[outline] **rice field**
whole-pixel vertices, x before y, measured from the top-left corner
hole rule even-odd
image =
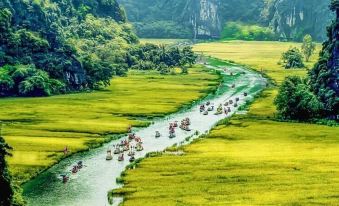
[[[0,120],[5,122],[3,135],[8,143],[14,148],[12,157],[8,158],[12,174],[17,182],[22,183],[64,158],[63,150],[67,146],[71,154],[96,146],[112,138],[114,134],[126,133],[129,125],[136,127],[147,126],[153,117],[161,116],[178,111],[182,107],[204,96],[218,85],[218,76],[199,66],[191,69],[189,75],[161,75],[154,71],[130,71],[127,77],[119,77],[113,79],[110,86],[103,90],[92,92],[71,94],[40,98],[1,98],[0,103]]]
[[[187,146],[171,147],[168,152],[144,159],[137,165],[137,169],[131,169],[122,174],[124,185],[122,189],[114,190],[110,195],[124,197],[124,206],[159,205],[270,205],[338,205],[339,199],[338,193],[339,189],[339,127],[332,127],[320,125],[302,123],[280,122],[276,121],[274,116],[276,109],[273,102],[277,92],[277,87],[271,87],[264,91],[261,96],[252,103],[246,115],[238,115],[223,121],[207,135]],[[278,63],[282,52],[295,43],[266,42],[251,42],[234,41],[228,42],[199,44],[194,47],[195,51],[200,51],[207,55],[248,65],[255,69],[265,72],[274,81],[279,84],[288,74],[305,75],[307,70],[284,70]],[[308,66],[315,62],[317,55],[314,56]],[[181,151],[177,153],[172,151]]]
[[[307,73],[307,69],[312,68],[314,63],[317,61],[318,55],[321,48],[321,44],[317,44],[316,50],[315,54],[311,57],[310,62],[306,62],[306,69],[291,69],[287,70],[279,63],[283,52],[287,51],[290,47],[294,47],[301,48],[301,43],[288,42],[250,41],[226,41],[222,42],[203,43],[194,45],[194,50],[195,52],[225,60],[230,60],[238,63],[247,65],[259,71],[267,74],[271,78],[278,83],[281,83],[287,75],[298,75],[303,76]]]

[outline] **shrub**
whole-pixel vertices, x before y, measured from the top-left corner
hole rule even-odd
[[[227,40],[246,40],[251,41],[255,40],[260,41],[277,40],[277,37],[275,33],[269,28],[256,25],[247,25],[237,22],[228,22],[224,27],[221,36],[222,39]]]
[[[305,120],[316,117],[318,116],[323,106],[315,95],[310,91],[309,87],[304,80],[297,76],[291,76],[287,77],[280,87],[279,92],[275,100],[275,104],[276,104],[279,116],[284,119]]]
[[[291,48],[287,51],[282,54],[282,60],[286,69],[295,68],[304,68],[305,66],[303,62],[303,57],[299,49],[295,47],[293,48]]]

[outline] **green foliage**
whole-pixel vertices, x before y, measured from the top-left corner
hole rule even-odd
[[[247,40],[251,41],[255,40],[260,41],[277,40],[277,37],[273,31],[269,28],[256,25],[246,25],[242,23],[236,22],[228,22],[224,27],[221,35],[221,39],[226,40]]]
[[[65,90],[65,84],[58,80],[50,78],[47,72],[37,69],[31,65],[21,65],[11,66],[7,65],[0,68],[0,96],[9,96],[15,94],[23,96],[48,96],[54,94],[63,93]]]
[[[302,47],[301,49],[304,55],[306,62],[309,62],[310,57],[314,54],[316,47],[315,43],[313,41],[312,36],[308,34],[309,35],[307,35],[303,38],[303,42]]]
[[[150,70],[154,69],[158,70],[162,74],[167,74],[170,72],[170,68],[179,67],[183,68],[183,73],[188,73],[186,66],[192,66],[196,62],[197,56],[193,51],[191,47],[183,47],[182,49],[178,47],[168,47],[164,45],[159,46],[154,44],[147,43],[144,45],[137,45],[129,49],[127,56],[127,65],[133,69],[142,70]]]
[[[284,66],[286,69],[295,68],[304,68],[305,66],[303,62],[303,57],[299,49],[295,47],[294,47],[292,48],[291,48],[287,51],[283,53],[281,58],[284,64]]]
[[[319,101],[317,97],[310,91],[309,87],[304,80],[297,76],[291,76],[286,78],[279,89],[279,93],[275,100],[275,104],[276,104],[279,116],[285,119],[306,120],[318,116],[323,106]]]
[[[10,175],[6,161],[6,156],[10,156],[9,150],[13,149],[4,141],[3,137],[0,136],[0,186],[1,190],[0,195],[0,205],[7,206],[8,206],[12,205],[14,193],[11,182],[11,175]]]
[[[24,80],[12,80],[6,72],[1,72],[0,77],[1,96],[13,96],[17,95],[30,96],[42,96],[56,94],[61,92],[78,90],[84,88],[96,88],[108,85],[112,77],[116,75],[125,75],[127,70],[126,55],[129,45],[139,42],[131,27],[127,22],[123,11],[115,0],[96,0],[92,1],[80,0],[74,0],[68,1],[56,0],[52,2],[48,0],[41,0],[29,1],[19,0],[15,3],[5,3],[5,8],[0,10],[0,66],[9,65],[21,67],[20,65],[32,65],[36,71],[29,75],[21,73],[26,71],[17,71],[19,76],[24,75]]]

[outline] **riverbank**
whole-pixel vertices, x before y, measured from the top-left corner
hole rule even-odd
[[[229,205],[267,205],[323,204],[332,205],[337,203],[337,192],[339,188],[339,182],[336,175],[339,170],[339,156],[337,152],[339,148],[339,128],[310,124],[282,122],[275,121],[275,108],[273,101],[277,93],[277,87],[274,86],[265,90],[262,94],[249,108],[247,114],[234,116],[230,119],[223,121],[206,136],[189,145],[177,148],[181,155],[175,155],[178,153],[167,153],[145,159],[138,165],[138,169],[126,171],[122,179],[125,187],[114,191],[114,195],[120,195],[124,197],[124,205]],[[284,70],[278,63],[281,52],[294,43],[274,43],[264,42],[262,46],[257,42],[233,42],[197,44],[194,49],[208,55],[249,65],[260,72],[265,73],[279,85],[286,75],[294,74],[299,75],[305,75],[307,70]],[[314,56],[308,67],[318,58]]]
[[[141,127],[149,125],[152,118],[175,112],[188,105],[193,101],[203,97],[216,88],[219,80],[218,75],[198,66],[190,70],[190,75],[161,75],[156,72],[144,71],[130,71],[128,76],[113,79],[110,86],[104,90],[95,92],[63,95],[41,98],[3,98],[0,102],[0,119],[5,122],[3,135],[8,143],[14,148],[12,157],[8,159],[13,176],[18,184],[25,182],[64,158],[63,150],[67,145],[69,152],[68,156],[100,145],[116,134],[127,133],[127,126]]]

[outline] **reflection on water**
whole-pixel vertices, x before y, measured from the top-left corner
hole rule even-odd
[[[24,185],[24,197],[28,201],[28,205],[37,206],[55,205],[62,206],[71,206],[76,205],[87,206],[100,206],[109,205],[107,199],[107,192],[120,186],[115,181],[116,179],[129,163],[127,158],[121,162],[117,162],[117,155],[114,156],[114,160],[110,161],[105,161],[107,148],[112,148],[113,145],[121,141],[117,140],[98,148],[87,152],[75,155],[61,162],[40,175],[33,180]],[[225,115],[214,115],[212,111],[207,117],[201,114],[197,105],[189,110],[158,120],[152,125],[137,132],[136,135],[142,137],[143,141],[144,151],[136,153],[136,158],[144,157],[147,153],[155,151],[162,151],[169,146],[182,143],[186,137],[192,136],[197,131],[201,134],[207,132],[220,120],[226,117]],[[266,80],[259,75],[255,73],[245,70],[237,67],[232,68],[234,75],[231,82],[226,80],[219,90],[220,95],[210,96],[210,101],[216,106],[222,104],[230,99],[240,98],[239,105],[243,104],[266,86]],[[191,126],[192,131],[188,132],[176,129],[176,138],[172,139],[168,138],[168,126],[170,122],[179,121],[188,116],[191,120]],[[78,174],[72,175],[69,182],[65,184],[59,179],[59,175],[71,170],[72,166],[81,159],[85,166]],[[159,138],[155,138],[155,131],[159,131],[163,135]],[[233,84],[237,85],[235,89],[230,89],[229,85]],[[227,74],[223,74],[225,80],[230,79]],[[249,92],[248,96],[244,98],[243,92]],[[115,199],[116,205],[122,199]],[[233,114],[235,109],[232,106],[232,112],[228,116]]]

